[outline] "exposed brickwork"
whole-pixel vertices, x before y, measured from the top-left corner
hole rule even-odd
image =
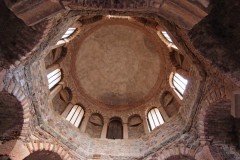
[[[240,159],[239,150],[240,125],[239,120],[230,116],[230,100],[232,91],[238,89],[239,83],[239,68],[237,61],[238,44],[231,41],[238,42],[239,34],[233,34],[238,26],[232,26],[231,18],[237,22],[233,17],[238,11],[238,1],[212,1],[213,9],[209,16],[197,25],[190,33],[194,45],[199,51],[193,47],[186,30],[178,27],[190,28],[206,15],[204,11],[208,1],[169,1],[132,1],[128,3],[124,1],[113,1],[106,3],[98,3],[106,1],[88,1],[84,3],[77,1],[61,1],[66,8],[80,10],[58,15],[53,19],[39,23],[32,27],[28,27],[1,3],[1,7],[3,24],[7,23],[6,16],[10,17],[9,24],[2,26],[6,32],[0,32],[6,40],[0,45],[3,62],[0,66],[10,70],[2,70],[0,74],[0,104],[8,104],[9,109],[18,106],[22,111],[23,126],[18,138],[30,152],[29,158],[37,154],[38,158],[42,156],[51,156],[50,152],[54,152],[53,157],[46,157],[50,159],[74,159],[135,160],[139,159],[146,160],[167,160],[184,159],[209,160]],[[180,55],[164,53],[163,58],[166,62],[165,70],[162,74],[164,81],[159,87],[159,92],[149,101],[137,108],[133,107],[128,110],[111,110],[92,104],[79,95],[70,74],[71,68],[70,59],[72,50],[64,50],[65,58],[60,51],[55,55],[50,54],[44,59],[51,49],[50,45],[55,44],[70,25],[79,18],[78,14],[86,15],[80,21],[82,26],[78,29],[87,31],[90,27],[107,19],[104,15],[111,13],[118,15],[138,15],[130,20],[156,32],[158,27],[166,29],[179,49]],[[82,128],[76,128],[58,114],[54,114],[48,103],[50,92],[48,88],[46,76],[46,68],[57,62],[64,71],[64,76],[62,80],[67,87],[71,88],[72,96],[57,95],[52,101],[60,114],[69,102],[82,105],[86,113],[83,120],[86,124],[86,133],[83,133]],[[112,140],[100,138],[102,127],[108,123],[109,119],[118,116],[128,128],[128,139],[120,140]],[[164,108],[170,119],[150,133],[146,135],[146,113],[153,107]],[[169,76],[172,71],[180,71],[190,79],[183,101],[179,100],[169,84]],[[174,25],[156,16],[149,15],[150,12],[167,18],[180,26]],[[133,122],[129,119],[135,115],[139,115],[142,122]],[[100,121],[90,117],[94,113],[101,115]],[[46,12],[37,18],[44,19],[52,14]],[[18,10],[27,6],[20,6],[20,8],[12,8],[16,15]],[[216,24],[220,24],[219,20],[225,23],[215,30]],[[163,96],[165,91],[169,92],[171,98]],[[8,147],[14,147],[16,143],[12,142]],[[30,22],[31,18],[32,14],[29,19],[22,19],[26,22]],[[15,1],[20,5],[22,1]],[[218,8],[224,6],[226,10]],[[80,32],[80,36],[87,32]],[[1,113],[8,113],[4,109]],[[0,150],[3,146],[7,143],[0,145]],[[29,7],[26,12],[32,11]],[[217,60],[216,64],[210,61]],[[6,152],[0,151],[0,153],[9,154]],[[139,18],[140,15],[147,18]],[[225,11],[230,11],[226,15]],[[2,96],[5,101],[1,101]],[[13,98],[15,103],[11,103]],[[36,1],[32,0],[33,5]],[[230,82],[228,77],[232,78]],[[7,120],[10,120],[8,115]]]
[[[40,160],[44,159],[55,160],[62,160],[62,158],[56,153],[50,151],[46,151],[44,150],[42,151],[37,151],[32,153],[28,156],[25,158],[23,159],[26,160]]]
[[[27,147],[30,153],[30,154],[27,158],[26,156],[26,160],[36,160],[32,157],[38,158],[45,155],[46,156],[51,156],[48,158],[50,158],[49,160],[52,158],[55,160],[56,157],[60,158],[64,160],[70,160],[72,159],[68,152],[65,151],[59,144],[55,143],[41,142],[38,141],[34,142],[30,142],[26,144]],[[39,154],[41,155],[38,155]]]

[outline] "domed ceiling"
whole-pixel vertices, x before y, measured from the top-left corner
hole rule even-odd
[[[100,103],[109,106],[119,106],[138,105],[150,99],[155,94],[162,79],[161,73],[164,68],[164,60],[162,57],[163,52],[160,46],[155,43],[160,39],[156,35],[154,35],[144,28],[127,22],[123,23],[123,21],[114,21],[108,20],[107,22],[96,26],[87,31],[86,34],[77,40],[78,48],[72,59],[72,75],[81,94],[90,100],[96,103]]]

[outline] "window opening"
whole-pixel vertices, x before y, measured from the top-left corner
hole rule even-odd
[[[150,130],[151,131],[157,127],[158,126],[163,124],[164,122],[164,120],[160,112],[157,108],[154,108],[150,110],[147,115],[149,128]]]
[[[158,32],[157,33],[162,41],[169,47],[171,47],[175,49],[179,49],[177,47],[173,42],[171,38],[167,32],[166,31],[162,31],[160,32],[162,33]]]
[[[76,127],[79,127],[80,124],[84,115],[84,111],[82,107],[77,105],[74,105],[69,113],[66,118],[67,122],[68,121]]]
[[[62,39],[63,39],[67,38],[73,34],[76,29],[77,28],[68,28],[68,29],[61,38]]]
[[[173,43],[172,39],[171,38],[166,31],[162,31],[163,36],[170,42]]]
[[[186,87],[188,83],[188,80],[182,77],[180,74],[176,73],[175,73],[173,77],[173,84],[177,92],[182,96],[185,91]]]
[[[55,69],[55,70],[48,74],[47,76],[48,80],[48,85],[50,90],[53,86],[55,86],[59,81],[60,83],[61,77],[61,70],[59,69]]]

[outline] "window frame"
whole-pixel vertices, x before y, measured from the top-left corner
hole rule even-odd
[[[161,113],[157,107],[154,107],[152,108],[148,111],[147,116],[148,127],[149,131],[152,131],[159,126],[165,123],[165,121]],[[153,115],[154,113],[154,117]]]
[[[83,120],[85,114],[85,110],[79,105],[76,104],[72,106],[71,110],[70,110],[65,118],[66,120],[74,126],[78,128],[81,124],[81,123]]]
[[[183,97],[183,96],[187,88],[188,83],[188,79],[185,78],[180,74],[176,72],[172,72],[171,76],[170,77],[170,84],[173,89],[178,96],[182,101]]]
[[[62,77],[62,72],[60,68],[57,68],[55,69],[49,73],[47,75],[48,84],[48,88],[51,90],[52,89],[61,81]]]
[[[74,34],[77,30],[77,28],[71,27],[70,26],[67,30],[62,36],[60,40],[63,40],[68,38]],[[69,32],[71,33],[68,33]]]

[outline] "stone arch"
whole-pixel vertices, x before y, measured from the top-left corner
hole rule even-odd
[[[164,91],[160,98],[160,103],[163,107],[169,117],[171,117],[177,114],[179,110],[180,106],[179,102],[176,99],[172,93],[168,91]]]
[[[118,117],[112,117],[109,122],[107,132],[107,138],[110,139],[123,139],[123,126],[122,119]]]
[[[180,145],[166,149],[160,152],[158,152],[156,156],[158,156],[160,160],[178,160],[178,159],[173,159],[171,158],[180,157],[178,158],[185,157],[189,157],[191,158],[186,160],[196,160],[194,159],[195,155],[195,150],[187,147],[183,144],[180,144]],[[180,158],[179,160],[182,160]],[[185,160],[184,158],[183,160]]]
[[[10,94],[6,91],[1,91],[3,92],[0,92],[0,133],[0,140],[4,143],[7,141],[11,140],[18,139],[21,134],[23,123],[23,109],[20,102],[14,96]]]
[[[143,123],[144,123],[142,119],[139,115],[135,114],[131,116],[128,119],[128,138],[131,139],[139,138],[143,135],[144,135],[145,132]]]
[[[59,157],[63,160],[71,160],[73,159],[71,154],[67,151],[59,144],[55,142],[51,143],[53,142],[43,142],[37,141],[33,141],[26,144],[26,145],[28,149],[30,154],[26,157],[26,158],[32,154],[40,153],[41,154],[40,152],[45,153],[50,153],[48,152],[54,153],[54,157]],[[30,159],[25,159],[28,160],[32,160]]]
[[[10,154],[16,154],[16,147],[24,146],[20,139],[24,138],[28,136],[29,136],[29,131],[31,115],[30,110],[30,102],[24,90],[20,84],[13,78],[14,79],[6,80],[3,84],[4,85],[4,89],[0,92],[1,96],[0,95],[1,106],[5,109],[2,113],[6,114],[7,113],[12,113],[7,111],[8,110],[12,110],[16,109],[13,113],[17,115],[13,115],[12,120],[13,121],[18,120],[17,125],[13,125],[15,124],[10,122],[7,124],[14,124],[10,126],[13,129],[7,129],[4,136],[1,135],[1,141],[7,141],[7,142],[0,145],[0,148],[1,154],[6,155],[4,154],[11,156]],[[4,107],[7,102],[11,102],[8,104],[13,104],[6,108]],[[22,156],[25,154],[24,149],[25,148],[21,148]],[[5,117],[3,121],[1,120],[2,122],[6,121],[8,117]]]
[[[25,94],[20,84],[13,82],[15,81],[13,78],[12,81],[11,79],[7,85],[5,85],[5,91],[12,96],[13,96],[18,100],[21,105],[23,112],[23,125],[27,127],[29,126],[30,116],[31,115],[30,112],[30,102],[28,98]],[[27,131],[23,131],[26,129],[23,129],[22,132],[23,132],[22,135],[24,136],[26,132]]]
[[[207,114],[209,108],[213,105],[226,100],[226,92],[224,87],[222,87],[216,88],[212,86],[210,87],[214,89],[212,89],[204,96],[201,104],[200,105],[200,111],[198,115],[197,127],[198,133],[201,137],[202,135],[202,140],[206,141],[205,140],[206,138],[205,135],[205,130],[206,132],[205,125],[205,118]]]
[[[89,137],[96,138],[100,138],[101,136],[102,131],[104,122],[103,119],[102,115],[101,115],[98,113],[93,113],[90,117],[88,121],[86,129],[86,133],[89,133],[87,134],[91,136]]]
[[[32,153],[23,159],[26,160],[38,160],[47,159],[51,160],[49,159],[54,160],[62,160],[62,158],[56,153],[51,151],[43,150],[41,151],[37,151]]]
[[[225,88],[223,87],[216,88],[212,86],[212,89],[204,97],[201,105],[201,109],[198,115],[198,120],[197,125],[198,133],[200,136],[200,142],[204,144],[210,141],[213,145],[209,146],[209,151],[213,157],[219,159],[225,157],[233,158],[234,159],[239,158],[239,151],[236,150],[239,146],[240,134],[240,123],[239,119],[235,119],[230,115],[231,105],[230,100],[227,99]]]

